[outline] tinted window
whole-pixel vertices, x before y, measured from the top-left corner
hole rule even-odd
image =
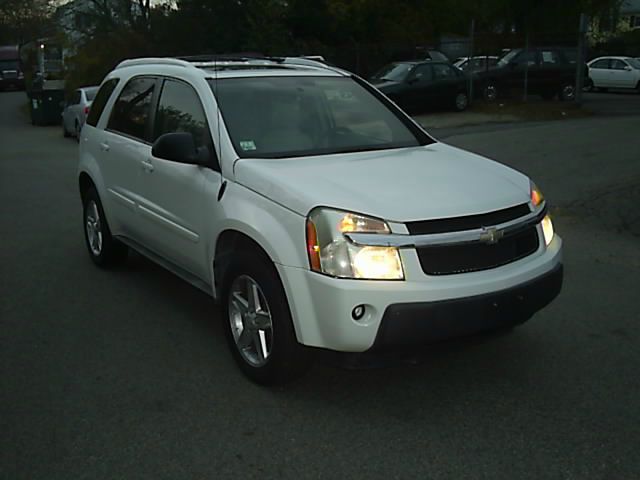
[[[611,64],[610,68],[616,70],[624,70],[628,65],[624,62],[620,60],[616,59],[612,60],[611,59]]]
[[[552,65],[558,64],[560,61],[559,57],[558,52],[551,50],[543,50],[540,52],[541,56],[541,61],[543,65],[547,65],[551,64]]]
[[[608,67],[609,61],[606,59],[602,59],[593,63],[590,68],[603,69],[607,69]]]
[[[153,140],[166,133],[179,132],[187,132],[192,133],[198,147],[211,147],[210,135],[202,105],[195,91],[187,84],[178,81],[166,80],[163,86],[156,116]]]
[[[112,79],[105,82],[100,88],[91,107],[86,123],[93,126],[96,126],[98,122],[103,110],[119,81],[118,79]]]
[[[457,76],[453,70],[448,65],[442,64],[433,64],[434,78],[436,80],[440,80],[453,78]]]
[[[239,157],[277,158],[387,149],[416,146],[429,143],[431,139],[419,136],[420,132],[414,130],[370,91],[351,78],[315,77],[255,77],[249,78],[219,79],[217,83],[211,81],[210,85],[218,100],[225,123]]]
[[[131,79],[125,87],[124,87],[113,108],[108,126],[109,129],[115,131],[143,140],[148,140],[148,136],[149,117],[151,109],[151,104],[156,83],[156,79],[145,77]]]
[[[415,79],[420,83],[432,81],[433,77],[433,73],[431,65],[418,65],[412,72],[410,76],[411,79]]]

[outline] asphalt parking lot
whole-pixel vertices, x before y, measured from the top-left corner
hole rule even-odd
[[[576,120],[443,129],[433,133],[448,143],[489,156],[533,176],[552,204],[557,229],[565,242],[565,286],[559,298],[528,323],[508,334],[486,336],[427,348],[420,364],[354,371],[319,364],[302,380],[285,388],[265,389],[249,383],[234,365],[223,338],[218,309],[206,295],[135,254],[122,269],[109,272],[96,270],[85,251],[75,174],[77,143],[62,137],[61,127],[33,128],[19,112],[25,93],[0,93],[0,479],[58,479],[365,478],[404,479],[637,479],[640,475],[640,315],[637,302],[640,280],[640,109]],[[638,102],[640,95],[623,95],[619,103]]]

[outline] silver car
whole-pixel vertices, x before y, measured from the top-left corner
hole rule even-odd
[[[66,104],[62,114],[62,123],[63,133],[65,137],[73,136],[78,139],[82,128],[84,124],[91,105],[99,87],[95,86],[85,87],[75,90]]]

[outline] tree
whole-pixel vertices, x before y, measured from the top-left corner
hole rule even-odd
[[[36,38],[44,36],[51,33],[52,27],[51,21],[52,5],[52,0],[0,0],[0,40],[3,44],[8,43],[23,44]]]

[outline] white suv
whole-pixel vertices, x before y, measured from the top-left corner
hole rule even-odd
[[[558,295],[562,282],[562,241],[554,232],[542,194],[526,176],[500,164],[434,140],[383,95],[361,79],[349,73],[308,59],[231,59],[193,62],[179,59],[141,59],[124,61],[104,79],[82,133],[78,175],[88,250],[95,264],[105,268],[123,260],[131,247],[212,295],[221,304],[225,328],[235,360],[252,380],[265,384],[287,381],[306,370],[315,348],[341,352],[370,352],[423,345],[437,340],[521,324]]]

